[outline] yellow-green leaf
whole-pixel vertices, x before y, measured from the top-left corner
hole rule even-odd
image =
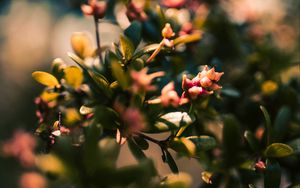
[[[58,85],[59,85],[59,83],[57,79],[52,75],[49,73],[41,71],[36,71],[32,73],[32,77],[38,82],[41,84],[46,85],[44,86],[54,87]]]
[[[130,40],[124,36],[121,35],[120,38],[120,50],[122,54],[123,58],[125,58],[126,61],[130,59],[133,55],[134,51],[134,46]]]
[[[281,143],[274,143],[270,145],[269,145],[265,151],[265,155],[268,157],[272,157],[276,158],[285,157],[291,155],[293,152],[293,150],[289,145]]]
[[[65,73],[64,77],[67,83],[68,84],[74,88],[76,89],[77,88],[80,86],[83,80],[83,76],[82,72],[78,67],[74,66],[71,66],[64,69],[64,75]]]
[[[115,77],[119,84],[123,89],[126,89],[128,86],[128,79],[126,75],[121,66],[121,64],[116,61],[112,61],[111,63],[112,73],[114,77]]]

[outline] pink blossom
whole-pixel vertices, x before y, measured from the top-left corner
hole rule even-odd
[[[126,14],[129,20],[131,21],[135,20],[142,21],[146,21],[148,18],[145,12],[144,11],[144,4],[140,4],[132,2],[131,2],[127,5],[127,9]]]
[[[20,188],[46,188],[46,183],[47,185],[45,178],[41,175],[35,172],[27,172],[21,175],[19,182]]]
[[[2,151],[5,156],[9,156],[17,158],[21,163],[22,166],[27,167],[31,167],[34,165],[35,161],[35,157],[34,150],[36,146],[36,142],[33,136],[30,134],[23,131],[18,131],[14,133],[13,137],[9,140],[3,143],[2,147]]]
[[[169,8],[177,8],[181,7],[185,4],[187,0],[161,0],[161,4]]]
[[[213,94],[213,92],[222,88],[222,87],[215,82],[219,81],[221,77],[224,73],[222,72],[216,72],[214,68],[209,69],[206,65],[203,70],[195,77],[191,80],[185,75],[183,75],[182,82],[182,88],[184,91],[181,98],[185,98],[193,100],[197,99],[200,96]]]
[[[147,75],[148,69],[147,67],[139,71],[132,70],[130,74],[133,82],[131,86],[131,87],[133,93],[137,93],[141,91],[152,91],[156,89],[156,87],[152,85],[151,84],[152,80],[157,77],[160,77],[164,75],[164,72],[161,71],[152,73]]]
[[[123,126],[119,129],[117,130],[116,139],[118,143],[122,144],[126,142],[127,138],[128,137],[145,129],[146,127],[146,123],[144,117],[138,108],[132,107],[127,107],[127,108],[121,104],[117,102],[114,105],[114,109],[120,114],[120,118]]]
[[[88,3],[88,5],[85,5],[85,4],[81,6],[81,8],[84,14],[87,15],[94,15],[95,17],[99,19],[99,18],[103,18],[105,14],[107,6],[106,2],[104,1],[93,0],[89,0]]]
[[[168,106],[170,105],[174,107],[175,107],[179,106],[180,102],[180,98],[175,90],[175,87],[174,82],[171,82],[165,86],[164,87],[161,92],[161,96],[158,98],[151,100],[148,101],[148,104],[155,104],[160,103],[164,106]]]

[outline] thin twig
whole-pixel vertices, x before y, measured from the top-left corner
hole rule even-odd
[[[100,64],[103,64],[101,53],[100,37],[99,29],[98,26],[99,28],[98,22],[99,24],[98,19],[94,14],[94,16],[95,30],[96,34],[97,50],[99,58]]]

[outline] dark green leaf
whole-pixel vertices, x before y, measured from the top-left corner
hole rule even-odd
[[[288,125],[289,120],[291,115],[291,111],[290,111],[289,107],[285,106],[281,108],[280,109],[276,117],[274,124],[274,135],[276,139],[281,139],[284,135],[288,129],[287,127]]]
[[[137,47],[141,40],[141,37],[142,27],[141,23],[137,21],[133,21],[129,27],[125,29],[124,33],[132,42],[135,48],[136,47]]]
[[[238,163],[238,155],[240,147],[241,141],[240,130],[239,125],[237,121],[234,116],[230,115],[228,115],[224,117],[223,138],[224,156],[226,163],[227,166],[230,166],[235,164]]]
[[[266,157],[275,158],[279,158],[288,156],[292,154],[293,152],[293,147],[292,149],[289,145],[281,143],[274,143],[270,145],[266,148],[266,149],[264,153],[265,153]]]
[[[252,132],[250,131],[245,131],[244,136],[248,143],[252,149],[252,150],[257,152],[258,150],[259,152],[260,147],[259,142]]]
[[[134,136],[136,137],[133,137],[134,142],[143,150],[147,150],[149,147],[149,143],[143,138],[139,136]]]
[[[280,166],[277,161],[272,161],[268,159],[267,158],[266,165],[266,169],[264,175],[264,187],[267,188],[278,188],[280,187],[281,177],[281,171]]]
[[[165,162],[167,162],[170,168],[173,173],[178,173],[179,171],[175,161],[171,155],[167,150],[164,150],[165,154]]]
[[[136,159],[140,161],[144,160],[146,157],[142,150],[141,149],[135,142],[130,139],[128,139],[128,145],[130,150]]]
[[[292,147],[294,151],[295,154],[300,154],[300,138],[297,138],[293,140],[289,142],[288,141],[288,145]]]
[[[273,139],[273,129],[271,125],[271,120],[268,112],[264,106],[260,106],[260,108],[263,113],[265,120],[267,135],[267,144],[271,144]]]

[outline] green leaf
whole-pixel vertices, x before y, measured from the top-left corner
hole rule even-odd
[[[131,59],[135,50],[134,46],[130,40],[126,37],[121,35],[120,38],[120,50],[123,57],[123,59],[125,59],[127,61]]]
[[[234,98],[239,98],[240,96],[240,92],[236,89],[229,87],[224,87],[223,89],[222,87],[221,94],[222,95],[223,95]]]
[[[205,151],[210,150],[216,147],[217,144],[215,138],[209,136],[204,135],[200,136],[190,136],[185,138],[193,142],[196,146],[196,150],[200,152],[201,151]]]
[[[101,125],[102,126],[108,129],[114,130],[118,128],[119,124],[119,118],[118,113],[117,113],[111,108],[104,106],[97,106],[94,111],[94,121],[100,123]]]
[[[177,137],[173,139],[169,142],[169,147],[171,148],[180,154],[186,155],[189,156],[195,156],[196,151],[196,147],[194,143],[188,139],[183,137],[181,138],[177,138]]]
[[[288,156],[292,154],[293,152],[293,147],[292,149],[289,145],[281,143],[274,143],[270,145],[266,148],[266,149],[264,153],[267,156],[265,157],[274,158],[279,158]]]
[[[288,106],[283,106],[279,111],[276,117],[274,124],[274,137],[277,139],[281,139],[284,135],[288,129],[287,128],[289,120],[291,116],[291,112]]]
[[[139,136],[135,136],[133,137],[132,137],[135,143],[143,150],[147,150],[149,147],[149,143],[143,138]]]
[[[133,59],[134,59],[138,58],[144,55],[145,54],[151,53],[157,49],[158,47],[159,49],[160,44],[153,44],[146,46],[140,50],[136,52],[135,53],[132,58]]]
[[[121,65],[118,61],[112,61],[111,63],[112,73],[115,78],[118,82],[119,84],[124,90],[127,89],[129,84],[128,83],[128,79]]]
[[[260,108],[263,113],[265,120],[266,125],[267,137],[267,144],[271,144],[271,143],[273,139],[273,129],[271,125],[271,120],[268,112],[264,106],[260,106]]]
[[[133,21],[129,27],[125,29],[124,33],[132,42],[135,48],[136,47],[137,47],[141,40],[141,37],[142,27],[141,23],[137,21]]]
[[[38,82],[43,85],[50,87],[54,87],[60,84],[59,83],[58,81],[54,76],[49,73],[41,71],[36,71],[32,73],[32,77]]]
[[[297,138],[293,140],[289,142],[288,141],[288,145],[292,147],[294,151],[294,153],[299,155],[300,153],[300,138]]]
[[[239,125],[235,117],[231,115],[228,115],[224,117],[223,138],[224,156],[227,167],[235,164],[239,162],[238,160],[238,156],[241,143],[240,130]]]
[[[245,131],[244,136],[250,146],[252,150],[257,152],[258,150],[259,152],[260,147],[259,142],[252,132],[250,131]]]
[[[267,188],[278,188],[280,187],[281,177],[281,171],[280,166],[277,161],[272,161],[268,159],[267,158],[266,165],[266,169],[264,175],[264,187]]]
[[[128,139],[128,143],[127,141],[130,150],[131,152],[138,161],[142,161],[142,160],[146,159],[146,157],[142,150],[141,149],[135,142],[130,139]]]
[[[178,174],[179,171],[175,161],[172,156],[167,150],[163,150],[163,152],[166,154],[162,156],[165,156],[164,162],[166,162],[169,166],[172,172]]]
[[[98,73],[95,73],[91,71],[88,71],[89,76],[90,76],[96,85],[100,90],[101,91],[108,97],[110,97],[112,95],[112,91],[110,87],[109,88],[109,83],[107,79],[102,75]]]
[[[114,138],[111,138],[107,137],[102,139],[98,142],[98,146],[100,150],[102,155],[103,155],[103,159],[109,159],[109,160],[114,166],[116,162],[119,154],[120,149],[120,145],[118,144]]]

